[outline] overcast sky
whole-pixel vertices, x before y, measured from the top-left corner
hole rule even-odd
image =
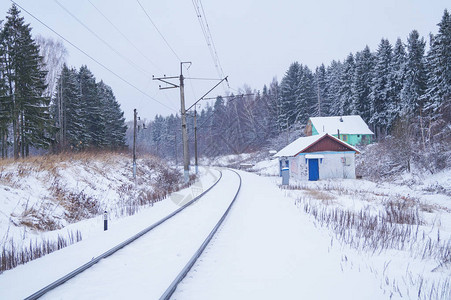
[[[291,63],[297,61],[308,66],[313,70],[323,62],[326,66],[333,60],[342,60],[351,52],[361,51],[367,44],[372,51],[376,50],[381,38],[388,38],[393,45],[399,36],[405,43],[408,34],[415,28],[427,40],[429,33],[436,33],[445,8],[449,9],[449,1],[439,0],[379,0],[375,1],[353,0],[318,0],[314,1],[294,0],[229,0],[225,1],[203,0],[203,18],[207,20],[224,74],[228,75],[231,89],[227,91],[227,85],[218,87],[210,96],[223,95],[228,92],[236,93],[246,85],[259,91],[275,77],[280,81]],[[184,77],[199,78],[219,78],[195,11],[193,2],[189,0],[139,0],[149,15],[150,21],[136,0],[121,1],[117,0],[58,0],[61,4],[114,49],[112,50],[79,23],[54,0],[16,0],[19,5],[111,70],[153,98],[144,95],[118,78],[67,43],[66,47],[68,51],[67,64],[78,68],[85,63],[97,78],[111,86],[128,120],[133,119],[133,108],[137,109],[142,119],[153,119],[156,114],[166,115],[180,112],[179,89],[159,90],[159,83],[152,80],[152,76],[178,76],[180,72],[180,60],[193,62],[189,70],[183,69]],[[186,102],[188,107],[211,88],[218,81],[186,80],[185,85]],[[31,23],[33,34],[57,38],[57,36],[22,10],[26,23]],[[5,0],[0,3],[0,19],[4,19],[12,2]],[[99,10],[131,41],[132,45],[100,14]],[[157,31],[151,21],[155,24],[161,34]]]

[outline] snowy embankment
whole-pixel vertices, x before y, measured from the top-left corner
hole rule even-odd
[[[451,299],[451,170],[432,175],[428,174],[404,174],[395,180],[374,182],[366,180],[326,180],[315,182],[291,180],[289,187],[283,187],[284,195],[293,201],[302,219],[306,214],[309,219],[318,229],[327,231],[329,235],[329,252],[340,251],[341,269],[359,270],[364,273],[369,271],[378,280],[378,284],[388,298],[427,299]],[[251,171],[264,176],[277,176],[279,172],[278,160],[266,160],[254,163]],[[229,162],[236,165],[240,161],[249,162],[250,158],[242,157],[215,159],[220,164],[225,165]],[[280,185],[280,179],[273,178],[273,184]]]
[[[364,180],[324,180],[315,182],[291,180],[289,187],[282,187],[286,196],[292,198],[301,214],[307,214],[318,228],[329,229],[331,247],[342,250],[342,262],[343,268],[370,270],[380,282],[380,286],[391,298],[426,299],[451,299],[451,171],[447,170],[434,175],[420,174],[405,174],[395,180],[375,182]],[[273,173],[278,170],[277,161],[256,163],[255,171],[267,173],[269,169]]]
[[[330,180],[311,182],[291,180],[290,188],[281,188],[278,173],[278,160],[255,162],[252,171],[265,177],[242,172],[243,178],[242,192],[222,227],[193,269],[178,288],[176,298],[216,299],[245,298],[273,299],[277,298],[344,299],[451,299],[451,198],[451,171],[421,178],[406,176],[395,182],[373,182],[365,180]],[[103,219],[99,217],[68,225],[72,230],[83,230],[83,241],[0,275],[0,298],[14,299],[25,296],[23,282],[30,282],[27,291],[35,292],[36,286],[66,273],[107,248],[128,237],[173,210],[175,205],[183,203],[217,178],[208,171],[191,187],[139,212],[133,216],[111,220],[111,231],[103,232]],[[228,157],[217,161],[223,164],[249,162],[250,156]],[[36,278],[35,274],[50,266],[56,270],[51,277]],[[112,283],[121,286],[130,279],[118,276]],[[103,286],[91,287],[91,296],[98,295]],[[139,294],[146,289],[138,287],[134,295],[145,298],[147,294]],[[175,218],[181,228],[187,225],[185,221]],[[67,296],[73,293],[66,289]]]
[[[93,223],[90,219],[102,222],[103,211],[107,211],[111,220],[134,214],[143,207],[150,206],[166,197],[169,192],[179,189],[183,185],[179,172],[166,166],[153,157],[140,158],[137,162],[137,179],[133,179],[131,159],[128,155],[109,153],[105,154],[84,154],[36,157],[21,161],[2,161],[0,168],[0,245],[2,260],[2,269],[8,269],[21,262],[16,256],[24,251],[25,262],[83,239],[89,237]]]
[[[183,236],[190,235],[182,230],[196,233],[200,230],[207,230],[207,235],[211,228],[198,220],[204,220],[205,211],[195,212],[204,206],[196,203],[192,205],[196,217],[192,219],[196,226],[186,226],[188,221],[186,217],[175,217],[176,223],[167,221],[160,229],[152,231],[151,238],[156,234],[157,240],[146,241],[146,238],[141,238],[127,247],[119,251],[113,260],[113,266],[107,264],[105,269],[103,260],[94,267],[93,277],[87,283],[84,281],[91,271],[87,271],[55,291],[56,295],[63,294],[55,298],[86,299],[104,298],[107,294],[111,299],[118,298],[126,298],[126,291],[131,298],[146,298],[150,291],[140,288],[133,288],[137,284],[147,285],[157,297],[161,295],[187,260],[191,257],[192,253],[180,251],[183,247],[178,245]],[[82,241],[68,247],[7,271],[0,275],[0,287],[8,287],[0,289],[0,299],[23,299],[89,261],[93,258],[103,253],[171,213],[206,189],[218,179],[220,173],[201,168],[200,180],[195,182],[191,187],[182,190],[173,194],[165,200],[156,203],[151,207],[143,208],[133,216],[110,220],[108,231],[103,231],[103,219],[98,217],[72,224],[82,231],[84,236]],[[199,245],[199,239],[185,239],[183,243],[196,250]],[[163,244],[167,244],[166,238],[179,234],[166,248],[161,248]],[[224,184],[223,188],[215,196],[216,200],[221,193],[227,195],[228,184]],[[128,266],[134,270],[133,274],[125,275],[121,268],[125,266],[126,271]],[[142,276],[146,270],[139,271],[139,268],[147,265],[147,276]],[[155,283],[160,282],[159,289],[155,289]],[[221,214],[223,206],[216,209]],[[137,277],[143,279],[144,283],[137,281]],[[143,255],[141,260],[137,259],[140,253]],[[78,284],[86,284],[82,289]],[[124,285],[129,287],[134,290],[125,289]],[[212,221],[216,222],[217,218],[213,216]],[[165,226],[172,226],[166,231]],[[148,243],[159,245],[154,247]],[[216,208],[210,207],[210,212]],[[149,285],[149,280],[155,282]],[[50,293],[48,298],[53,298]]]

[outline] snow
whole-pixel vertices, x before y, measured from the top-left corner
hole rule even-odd
[[[347,147],[348,147],[359,153],[359,151],[355,148],[348,144],[326,133],[323,134],[315,135],[311,136],[303,137],[301,137],[297,139],[288,145],[286,146],[274,155],[274,157],[291,157],[295,156],[306,149],[308,147],[316,142],[322,138],[326,135],[342,144],[345,143]]]
[[[280,190],[274,186],[271,178],[265,178],[240,171],[243,178],[242,190],[227,219],[196,265],[179,286],[173,298],[178,299],[352,299],[383,299],[383,291],[379,289],[378,282],[368,273],[362,273],[355,270],[342,271],[340,266],[341,256],[340,251],[329,251],[330,239],[326,232],[317,230],[307,216],[301,216],[294,207],[292,199],[282,196]]]
[[[405,176],[394,182],[373,182],[365,180],[324,180],[313,182],[292,180],[293,190],[281,190],[277,159],[257,162],[251,170],[255,173],[239,171],[243,179],[242,190],[227,218],[198,261],[178,287],[172,299],[411,299],[417,299],[418,287],[422,285],[424,290],[442,286],[451,279],[451,267],[448,263],[441,266],[433,258],[422,259],[408,250],[388,249],[374,252],[353,248],[337,239],[332,230],[319,224],[312,215],[303,211],[303,203],[330,210],[339,209],[356,212],[362,210],[377,214],[383,210],[383,204],[386,199],[403,197],[429,209],[419,212],[424,222],[418,229],[435,240],[439,230],[441,240],[448,241],[451,237],[451,170],[423,178]],[[91,269],[43,297],[47,299],[143,298],[154,299],[159,297],[200,245],[229,203],[238,180],[232,172],[223,170],[224,178],[221,184],[214,188],[210,195],[136,242],[97,264]],[[127,217],[110,217],[108,231],[103,231],[102,216],[71,224],[56,232],[63,233],[69,230],[82,230],[83,241],[0,274],[0,299],[22,299],[116,245],[167,215],[211,185],[219,176],[218,170],[201,168],[201,178],[193,186],[141,210],[135,215]],[[0,207],[14,211],[31,197],[29,190],[23,191],[18,187],[19,183],[12,177],[10,186],[2,186],[0,190],[7,198],[1,197]],[[114,183],[94,179],[83,188],[89,196],[96,193],[96,185],[113,187]],[[88,181],[90,171],[82,168],[77,173],[87,177],[65,183],[76,185],[78,181]],[[238,157],[217,158],[220,163],[235,162],[252,155]],[[36,196],[44,192],[38,188],[41,182],[29,182],[31,187],[36,186]],[[10,234],[22,235],[21,230],[10,230]],[[110,177],[122,175],[113,172]]]
[[[333,134],[337,134],[338,129],[341,134],[374,134],[367,125],[359,115],[352,115],[350,116],[341,116],[319,117],[311,117],[310,119],[314,127],[315,127],[319,134],[326,133]]]
[[[153,207],[144,209],[135,215],[110,221],[108,231],[103,231],[103,217],[101,216],[70,225],[77,226],[83,233],[84,239],[80,242],[5,272],[0,275],[0,287],[9,287],[0,289],[0,299],[23,299],[59,278],[74,270],[85,263],[103,253],[179,208],[181,204],[180,198],[184,199],[183,202],[191,200],[200,189],[206,189],[216,181],[219,176],[218,171],[204,170],[201,181],[197,185],[196,189],[190,188],[183,190],[164,201],[155,203]],[[186,232],[181,231],[186,224],[175,223],[169,232],[179,232],[183,235],[172,242],[169,249],[178,250],[177,241],[183,241],[183,236]],[[117,282],[113,281],[104,282],[89,289],[95,296],[99,290],[105,292],[104,285],[111,283],[119,287],[123,286]],[[107,272],[100,271],[100,278],[104,278],[112,272],[107,265]],[[132,253],[138,247],[140,243],[135,242],[130,248]],[[133,280],[136,276],[129,275],[129,285],[134,286]],[[198,239],[191,242],[192,250],[197,245]],[[159,267],[151,270],[158,270],[159,275],[165,268]],[[118,253],[119,259],[124,257],[123,250]],[[157,250],[161,248],[144,246],[144,248]],[[102,262],[91,268],[94,270],[98,269]],[[218,192],[227,195],[227,188]],[[63,291],[73,283],[64,284]],[[191,206],[195,209],[201,206],[196,203]],[[198,222],[197,226],[201,225],[208,231],[208,227]],[[180,222],[184,223],[187,219],[177,218]],[[161,256],[152,256],[149,252],[148,259]],[[171,279],[173,274],[169,273],[167,281]],[[74,294],[80,288],[76,288],[70,294]],[[128,282],[123,277],[120,281]],[[85,295],[86,299],[91,299],[90,296]],[[217,210],[222,210],[223,207],[218,207]],[[177,266],[183,265],[181,261]],[[200,220],[196,217],[192,220]],[[216,194],[216,198],[221,198]],[[185,253],[185,257],[190,254]],[[211,205],[207,208],[212,209]],[[114,272],[113,276],[118,274]]]

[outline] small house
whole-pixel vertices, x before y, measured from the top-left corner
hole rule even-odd
[[[310,117],[305,128],[305,132],[306,136],[310,136],[327,133],[336,137],[344,141],[353,146],[357,145],[370,144],[374,134],[362,118],[358,115],[353,115],[349,116],[341,116],[319,117]]]
[[[302,180],[308,180],[315,181],[320,179],[339,178],[356,179],[355,168],[355,155],[360,153],[357,149],[345,142],[333,136],[326,133],[299,138],[279,151],[274,156],[279,158],[280,173],[283,168],[288,168],[290,177]]]

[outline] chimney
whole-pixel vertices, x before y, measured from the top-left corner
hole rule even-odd
[[[340,132],[338,128],[337,131],[338,139],[340,139]]]

